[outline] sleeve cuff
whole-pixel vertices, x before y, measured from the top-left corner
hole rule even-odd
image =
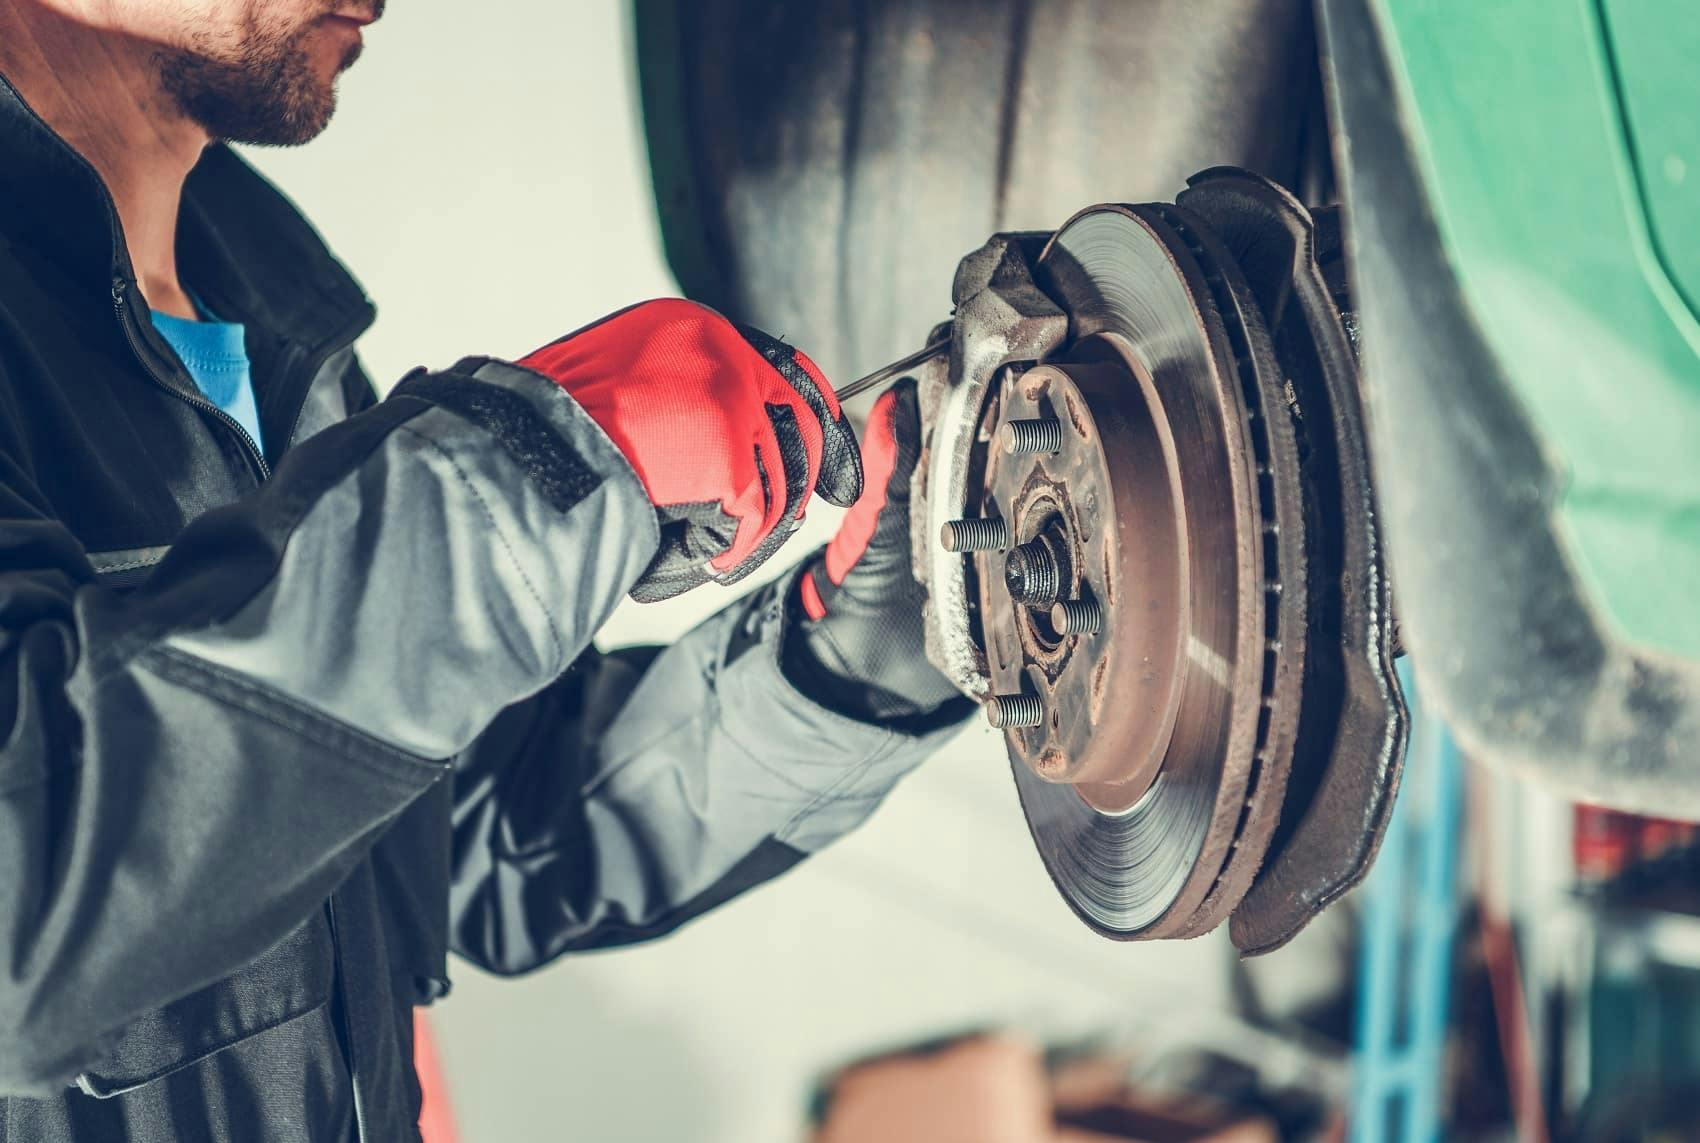
[[[919,729],[853,718],[817,700],[796,685],[785,669],[783,652],[794,620],[800,567],[741,604],[744,611],[732,628],[722,658],[720,689],[725,729],[755,757],[771,754],[774,742],[806,744],[807,769],[832,776],[777,834],[775,839],[807,852],[815,851],[865,820],[899,780],[940,748],[960,729],[960,719]]]

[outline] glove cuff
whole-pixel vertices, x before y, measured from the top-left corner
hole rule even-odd
[[[974,706],[926,661],[916,661],[914,648],[890,655],[903,633],[887,629],[891,621],[883,613],[853,614],[848,609],[816,612],[814,605],[823,603],[820,584],[832,589],[819,553],[806,562],[795,589],[784,594],[789,617],[781,650],[782,671],[795,687],[814,702],[849,717],[913,734],[926,733],[965,719]],[[849,603],[842,595],[837,602]]]

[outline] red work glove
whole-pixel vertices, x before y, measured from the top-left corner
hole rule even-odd
[[[907,378],[881,397],[870,414],[863,451],[867,485],[822,555],[799,578],[796,604],[805,618],[795,626],[786,651],[787,673],[793,683],[821,704],[869,721],[941,723],[965,716],[973,708],[926,657],[923,607],[927,594],[914,577],[910,531],[910,483],[920,453],[921,430],[915,383]]]
[[[537,350],[518,362],[555,380],[595,420],[634,467],[657,511],[661,526],[660,549],[630,595],[644,602],[669,598],[708,581],[735,583],[765,561],[800,524],[812,489],[837,505],[850,505],[861,492],[861,464],[855,438],[829,384],[804,354],[758,331],[737,326],[705,307],[669,298],[640,304]]]

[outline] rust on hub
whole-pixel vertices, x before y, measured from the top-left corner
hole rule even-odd
[[[1040,366],[1005,381],[985,436],[1006,439],[1009,425],[1059,425],[1055,451],[991,451],[985,483],[991,498],[1003,506],[1018,546],[980,568],[981,617],[988,639],[993,689],[1001,694],[1035,688],[1049,714],[1039,725],[1011,730],[1011,750],[1045,780],[1072,784],[1091,805],[1113,813],[1137,803],[1161,768],[1178,713],[1184,664],[1185,539],[1171,443],[1153,409],[1154,398],[1126,361],[1108,357],[1096,362]],[[1095,600],[1096,624],[1077,606],[1078,625],[1056,622],[1053,608],[1067,601]]]

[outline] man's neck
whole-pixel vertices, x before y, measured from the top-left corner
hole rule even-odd
[[[177,222],[183,184],[209,141],[204,131],[179,113],[154,80],[148,44],[100,31],[32,0],[0,4],[0,70],[52,128],[94,166],[112,194],[141,291],[152,308],[184,317],[196,317],[194,307],[178,279],[175,252]]]

